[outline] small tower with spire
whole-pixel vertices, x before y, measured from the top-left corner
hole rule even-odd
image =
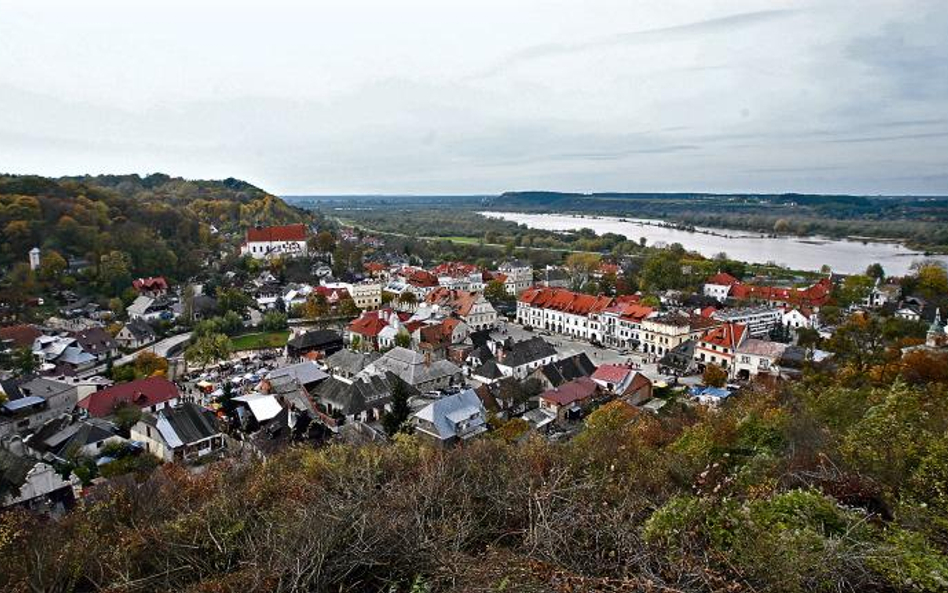
[[[926,346],[934,348],[940,347],[945,343],[946,335],[945,325],[942,323],[941,318],[940,309],[936,309],[935,315],[931,325],[928,330],[926,336]]]

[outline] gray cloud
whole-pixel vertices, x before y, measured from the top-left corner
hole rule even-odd
[[[948,193],[948,95],[945,91],[946,21],[936,0],[901,6],[868,0],[854,19],[849,2],[782,0],[779,10],[755,11],[753,0],[724,0],[680,10],[671,5],[604,0],[592,6],[552,8],[540,0],[506,3],[487,1],[470,10],[407,0],[398,6],[366,0],[373,10],[342,5],[327,9],[293,7],[262,13],[243,5],[191,13],[183,30],[167,26],[184,7],[174,4],[155,19],[130,4],[119,10],[10,6],[0,24],[0,170],[49,174],[162,171],[192,177],[243,177],[272,191],[290,193],[478,193],[537,187],[581,191],[811,191],[885,193]],[[635,30],[635,23],[673,23],[668,26]]]
[[[795,10],[762,10],[741,13],[671,26],[625,32],[574,43],[550,43],[530,46],[509,54],[491,67],[477,74],[474,78],[494,76],[518,65],[535,60],[558,57],[571,54],[620,46],[659,41],[665,42],[671,41],[680,36],[732,33],[739,28],[777,21],[795,15]],[[727,66],[702,66],[685,68],[681,70],[711,70],[722,69]]]

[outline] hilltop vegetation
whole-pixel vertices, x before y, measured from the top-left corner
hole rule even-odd
[[[234,459],[194,473],[170,464],[150,474],[112,479],[64,518],[50,522],[21,511],[0,514],[0,589],[15,591],[330,591],[334,592],[465,591],[769,591],[939,591],[948,587],[948,410],[945,354],[898,355],[905,341],[856,316],[845,327],[851,342],[828,344],[838,354],[836,369],[807,369],[803,382],[757,385],[714,412],[681,404],[673,395],[660,417],[637,411],[619,401],[604,405],[586,418],[584,430],[570,442],[552,443],[504,426],[460,448],[445,450],[425,446],[415,436],[399,435],[391,445],[295,447],[264,462]]]
[[[105,259],[121,260],[130,275],[166,275],[173,278],[184,278],[196,272],[207,254],[241,229],[256,222],[276,224],[307,220],[306,213],[245,182],[233,179],[218,181],[197,181],[154,174],[143,178],[137,175],[51,178],[6,175],[0,176],[0,270],[8,270],[27,261],[28,250],[39,245],[55,270],[71,259],[85,259],[97,270]]]

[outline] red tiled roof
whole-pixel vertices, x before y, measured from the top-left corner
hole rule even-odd
[[[729,286],[741,283],[738,279],[731,275],[725,272],[719,272],[706,280],[706,284]]]
[[[435,287],[439,285],[437,277],[425,270],[416,268],[409,271],[407,271],[406,280],[407,283],[417,287]]]
[[[714,306],[708,306],[704,308],[700,311],[701,317],[707,318],[711,318],[717,310]]]
[[[384,328],[388,326],[387,316],[393,312],[389,309],[385,309],[377,311],[371,311],[363,312],[361,316],[350,323],[348,327],[349,331],[363,336],[376,337]]]
[[[364,269],[371,273],[377,273],[383,271],[388,268],[384,265],[377,262],[369,262],[364,264]]]
[[[87,410],[92,417],[103,417],[111,415],[119,404],[131,404],[141,408],[145,408],[166,402],[179,397],[179,392],[174,383],[162,377],[151,377],[113,386],[93,393],[79,403],[78,406]]]
[[[247,242],[289,241],[305,241],[307,232],[305,224],[291,224],[290,225],[263,227],[252,227],[247,229]]]
[[[590,377],[581,377],[564,384],[557,388],[545,392],[540,395],[540,398],[560,406],[566,406],[592,397],[598,391],[598,386]]]
[[[739,324],[726,324],[709,331],[701,340],[701,344],[710,344],[733,349],[740,345],[746,332],[746,326]]]
[[[624,306],[620,313],[620,317],[623,319],[640,322],[651,315],[655,310],[651,307],[632,303]]]
[[[592,379],[602,381],[608,383],[618,384],[625,380],[628,375],[634,371],[625,366],[610,364],[605,364],[598,367],[591,377]]]
[[[425,299],[428,304],[436,304],[443,307],[448,307],[461,316],[469,314],[473,306],[478,300],[479,293],[453,289],[445,287],[440,287],[433,290]]]
[[[824,305],[828,300],[832,288],[832,284],[829,279],[824,278],[812,286],[801,289],[739,284],[731,286],[730,295],[735,298],[744,300],[751,299],[773,301],[804,306],[817,307]]]
[[[603,274],[619,274],[621,270],[620,266],[616,264],[602,262],[599,267],[599,272]]]
[[[14,347],[20,348],[31,347],[35,339],[43,335],[38,329],[31,325],[22,324],[12,326],[0,327],[0,341],[10,341]]]
[[[534,307],[551,309],[578,315],[588,315],[592,313],[599,313],[613,305],[614,301],[611,297],[601,295],[595,296],[582,294],[559,288],[534,287],[526,290],[520,294],[519,300]]]
[[[140,278],[133,280],[132,285],[135,290],[140,292],[144,290],[147,291],[166,291],[168,288],[168,284],[165,277],[156,277]]]
[[[326,297],[328,302],[332,303],[336,303],[342,300],[344,300],[350,297],[348,290],[344,288],[331,288],[321,285],[314,288],[315,292]]]
[[[480,268],[475,265],[462,262],[445,262],[433,268],[430,272],[437,276],[445,276],[458,277],[467,276],[479,272]]]

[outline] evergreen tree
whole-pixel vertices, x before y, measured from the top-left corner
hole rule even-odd
[[[411,411],[408,401],[408,392],[406,384],[401,379],[394,379],[391,393],[392,399],[390,411],[386,412],[382,419],[383,428],[388,435],[392,436],[398,432],[407,432],[405,424],[408,421]]]

